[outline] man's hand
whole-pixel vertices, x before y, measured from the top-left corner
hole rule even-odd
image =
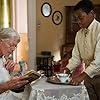
[[[70,82],[70,84],[75,85],[76,86],[81,84],[81,83],[85,78],[85,77],[89,76],[84,72],[78,76],[74,77],[73,76]]]

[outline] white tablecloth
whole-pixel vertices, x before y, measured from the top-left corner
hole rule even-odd
[[[84,85],[76,86],[66,85],[62,85],[54,84],[46,82],[46,78],[44,78],[40,79],[37,83],[31,85],[32,87],[32,89],[30,95],[29,100],[88,100],[90,99],[86,98],[86,90],[84,93],[84,87],[85,89]]]

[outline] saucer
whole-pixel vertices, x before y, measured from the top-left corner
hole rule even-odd
[[[47,78],[47,82],[55,84],[66,85],[70,84],[69,83],[69,81],[63,82],[61,82],[56,76],[52,76]]]

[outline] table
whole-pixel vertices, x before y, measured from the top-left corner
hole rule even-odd
[[[84,87],[85,89],[84,85],[77,86],[65,85],[54,84],[46,82],[46,78],[41,78],[37,83],[33,84],[31,84],[32,89],[29,97],[29,100],[89,100],[84,93]],[[86,91],[85,92],[86,94]]]

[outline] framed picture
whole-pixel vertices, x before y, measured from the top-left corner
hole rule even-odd
[[[58,25],[61,24],[61,23],[63,19],[62,13],[59,11],[55,11],[52,16],[52,20],[54,24]]]
[[[42,4],[41,8],[41,12],[44,17],[49,17],[51,15],[52,11],[51,5],[47,2],[46,2]]]

